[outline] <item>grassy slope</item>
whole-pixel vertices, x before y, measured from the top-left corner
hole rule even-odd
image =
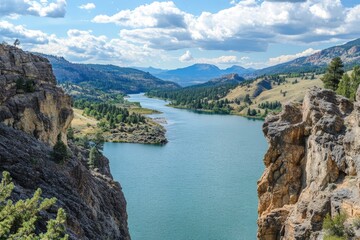
[[[258,104],[268,101],[269,102],[279,101],[283,104],[291,101],[295,101],[299,102],[303,100],[306,90],[314,86],[322,87],[324,85],[320,79],[321,76],[316,76],[316,79],[312,80],[302,80],[298,78],[286,78],[286,82],[279,85],[272,85],[272,89],[263,92],[255,98],[251,99],[253,103],[249,108],[258,110]],[[229,94],[225,97],[229,100],[233,100],[237,98],[243,99],[247,94],[252,95],[256,88],[256,84],[262,79],[259,79],[247,86],[240,86],[230,91]],[[239,105],[233,104],[231,106],[235,108],[234,114],[246,115],[247,108],[242,109],[244,110],[239,111]],[[295,79],[297,79],[299,83],[293,84],[292,83]],[[286,92],[285,98],[281,92]],[[262,109],[261,112],[265,112]]]
[[[74,107],[74,118],[71,124],[75,132],[75,134],[82,137],[88,134],[95,134],[98,129],[97,130],[97,125],[98,121],[94,118],[82,115],[83,111],[84,110],[75,109]]]

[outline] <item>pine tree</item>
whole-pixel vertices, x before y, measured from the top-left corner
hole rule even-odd
[[[327,70],[325,74],[321,79],[324,83],[324,87],[332,90],[335,91],[337,90],[340,80],[341,79],[343,74],[344,74],[344,70],[343,68],[344,66],[342,61],[340,57],[335,57],[337,58],[333,58],[331,62],[328,66]]]
[[[11,178],[9,172],[3,172],[2,176],[2,180],[0,184],[0,239],[39,239],[43,240],[47,239],[56,240],[67,240],[68,236],[65,232],[66,215],[64,210],[60,208],[58,210],[56,219],[49,220],[47,223],[47,231],[44,233],[36,234],[39,232],[36,228],[36,224],[40,218],[40,213],[48,209],[55,204],[56,200],[55,198],[47,199],[41,197],[42,192],[40,188],[35,192],[32,198],[19,201],[15,203],[9,199],[14,188],[14,184],[11,182]]]
[[[348,74],[346,73],[345,73],[342,78],[340,82],[336,92],[341,95],[345,97],[350,98],[351,93],[352,89],[352,83],[350,78]]]
[[[69,154],[67,148],[67,147],[63,141],[61,139],[61,134],[59,134],[57,142],[53,147],[52,156],[55,161],[59,163],[63,163],[69,158]]]
[[[97,148],[95,146],[93,147],[92,147],[90,151],[89,156],[88,164],[91,169],[93,169],[97,167],[97,164],[98,152]]]
[[[74,138],[74,131],[72,127],[69,127],[67,131],[67,137],[68,139],[73,140]]]
[[[360,81],[360,66],[354,66],[353,71],[351,74],[351,82],[352,82],[350,98],[353,100],[355,100],[358,87],[359,87]]]

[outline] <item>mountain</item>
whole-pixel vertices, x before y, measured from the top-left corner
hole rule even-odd
[[[200,87],[209,86],[218,86],[228,84],[238,84],[245,80],[245,79],[241,77],[237,74],[227,74],[229,75],[220,76],[222,77],[212,79],[209,81],[202,84],[194,85],[191,87],[202,86]]]
[[[57,198],[54,208],[62,208],[66,211],[66,231],[70,240],[81,239],[111,239],[130,240],[127,222],[126,202],[120,184],[113,180],[110,171],[109,160],[102,155],[98,155],[97,168],[92,168],[88,163],[89,154],[90,150],[83,146],[75,145],[73,141],[67,139],[67,131],[70,126],[74,115],[71,105],[71,98],[60,88],[56,86],[56,80],[48,60],[42,57],[27,53],[16,47],[0,44],[0,172],[8,171],[16,187],[9,199],[15,202],[21,199],[29,199],[37,188],[41,188],[43,197],[49,198],[53,197]],[[24,239],[32,225],[32,221],[36,222],[35,228],[36,234],[46,231],[46,221],[54,217],[54,209],[42,209],[39,218],[26,220],[26,230],[19,239]],[[24,227],[18,222],[17,217],[5,223],[5,227],[13,225],[11,231]],[[53,152],[59,144],[63,150],[60,159]],[[5,240],[7,232],[0,237]],[[31,202],[20,215],[31,205],[35,205]],[[23,219],[31,219],[27,217]]]
[[[150,67],[144,68],[146,67],[134,67],[132,68],[140,70],[146,72],[147,72],[155,76],[155,75],[160,74],[166,71],[169,71],[167,70],[158,68]]]
[[[201,83],[205,83],[211,79],[218,78],[224,75],[231,74],[237,74],[241,76],[245,74],[251,74],[255,69],[247,69],[240,66],[235,65],[229,68],[223,70],[214,65],[208,64],[195,64],[184,68],[180,68],[172,70],[165,70],[149,68],[142,68],[143,70],[148,72],[162,79],[173,81],[183,86],[187,86]]]
[[[334,57],[340,57],[344,63],[345,67],[349,69],[356,64],[360,64],[360,38],[353,41],[351,41],[342,45],[331,47],[318,52],[306,57],[301,57],[285,63],[280,64],[270,67],[258,70],[246,75],[249,76],[256,76],[276,74],[283,73],[295,73],[317,71],[323,71]]]
[[[54,73],[59,83],[69,82],[103,90],[116,90],[125,93],[134,93],[145,92],[157,89],[175,89],[180,88],[178,84],[168,81],[164,81],[148,73],[132,68],[125,68],[112,65],[88,64],[76,64],[68,61],[62,57],[41,54],[37,54],[48,59],[52,65]]]

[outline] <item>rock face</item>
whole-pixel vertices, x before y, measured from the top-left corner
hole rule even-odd
[[[360,152],[360,89],[358,92],[357,101],[353,103],[331,91],[317,88],[312,88],[306,95],[302,104],[292,104],[286,105],[281,113],[267,118],[262,129],[270,145],[264,159],[266,168],[258,184],[258,195],[259,199],[258,214],[258,239],[268,240],[277,239],[322,239],[322,224],[326,213],[333,215],[343,210],[351,218],[360,216]]]
[[[38,139],[52,145],[56,143],[58,135],[61,133],[64,142],[66,142],[66,131],[73,117],[73,113],[71,107],[71,100],[69,96],[65,95],[63,91],[56,86],[56,80],[53,74],[50,63],[44,58],[23,52],[22,50],[12,46],[4,45],[0,45],[0,122],[4,123],[8,126],[21,130],[34,136]]]
[[[66,131],[73,116],[70,104],[70,100],[56,84],[50,65],[47,60],[24,52],[14,47],[0,45],[0,172],[9,171],[16,186],[11,198],[17,200],[31,197],[35,190],[41,187],[44,197],[56,197],[58,200],[55,207],[46,212],[42,213],[41,219],[47,220],[56,216],[56,209],[60,207],[64,208],[67,214],[67,230],[71,239],[111,239],[130,240],[127,223],[126,202],[119,183],[115,182],[110,174],[109,163],[105,157],[98,158],[98,169],[90,170],[87,163],[89,155],[89,151],[76,146],[70,141],[68,142],[70,157],[65,163],[57,163],[53,161],[51,156],[52,146],[56,141],[58,134],[62,133],[63,139],[66,140]],[[29,81],[33,85],[20,85],[18,79]],[[42,220],[37,227],[41,230],[47,229]]]

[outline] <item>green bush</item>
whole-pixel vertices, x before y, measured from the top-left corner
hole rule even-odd
[[[40,213],[50,208],[56,202],[56,198],[46,199],[41,197],[42,192],[40,188],[35,192],[32,198],[19,201],[15,203],[9,199],[14,188],[14,185],[11,180],[10,174],[7,172],[3,172],[2,176],[2,180],[0,184],[0,239],[20,239],[43,240],[67,240],[69,236],[65,234],[66,228],[65,230],[66,215],[64,210],[60,207],[58,210],[56,219],[52,219],[47,222],[47,231],[39,234],[39,229],[36,229],[36,223],[41,220]]]
[[[330,235],[341,237],[344,236],[345,232],[344,222],[345,222],[347,218],[346,214],[345,214],[342,213],[338,214],[332,218],[331,217],[329,214],[327,214],[323,222],[323,229]]]
[[[356,217],[353,221],[353,225],[356,229],[360,229],[360,217]]]
[[[58,163],[63,163],[70,157],[68,151],[67,147],[63,141],[61,139],[61,133],[58,137],[58,141],[57,142],[54,146],[53,148],[52,155],[53,159]]]
[[[326,216],[323,222],[323,229],[325,232],[324,240],[344,240],[354,236],[354,230],[350,227],[345,227],[344,223],[347,219],[347,215],[345,213],[341,213],[331,217],[328,213]]]
[[[16,89],[18,90],[22,90],[27,93],[30,93],[35,91],[35,82],[32,80],[25,80],[22,78],[18,78],[16,81]]]

